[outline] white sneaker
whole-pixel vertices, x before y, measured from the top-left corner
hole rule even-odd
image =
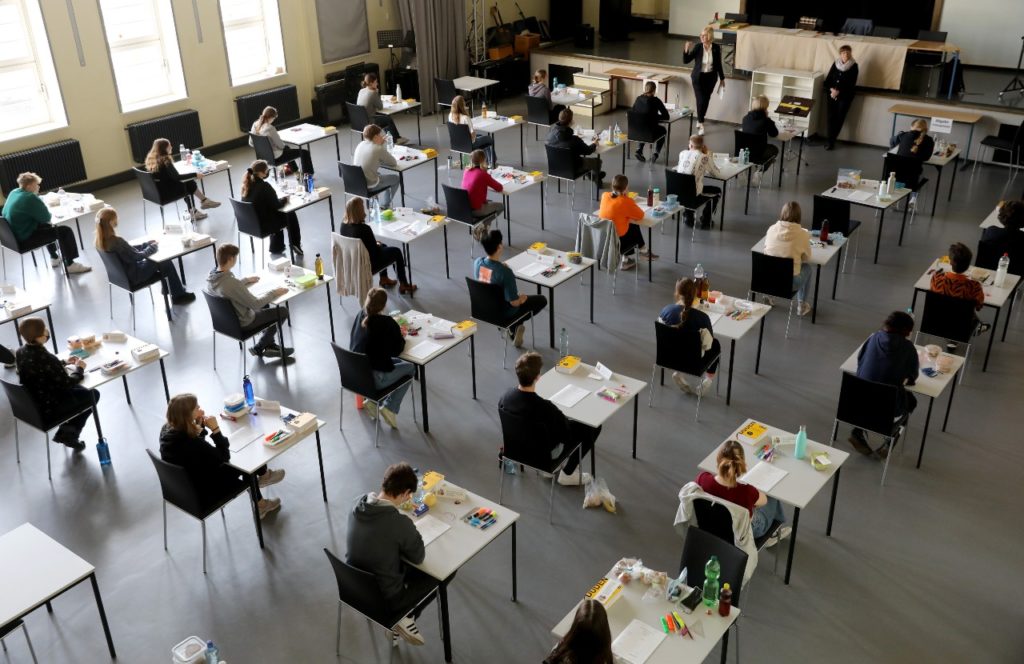
[[[699,385],[696,390],[698,394],[702,396],[708,393],[714,381],[714,378],[709,376],[705,375],[701,380]]]
[[[406,616],[396,625],[395,630],[404,640],[413,645],[424,645],[425,641],[420,633],[416,624],[412,618]]]
[[[684,376],[677,372],[672,372],[672,379],[680,390],[687,394],[695,394],[694,390],[687,382]]]
[[[363,406],[363,410],[368,414],[371,419],[376,419],[378,413],[378,409],[376,403],[365,399]]]
[[[258,484],[261,489],[278,483],[284,479],[286,473],[284,469],[274,470],[269,468],[268,471],[263,475],[259,477]]]
[[[191,212],[191,216],[193,221],[199,221],[207,218],[209,216],[203,212],[199,209],[196,209]]]
[[[805,302],[798,302],[797,309],[797,313],[796,311],[798,317],[804,317],[808,315],[812,311],[812,307],[809,303]]]
[[[58,257],[51,257],[50,262],[51,266],[55,268],[59,267],[61,264],[61,259]]]
[[[206,198],[201,201],[201,209],[209,209],[219,207],[221,203],[210,198]]]
[[[619,269],[625,271],[633,269],[636,267],[636,262],[632,260],[626,259],[620,263]]]
[[[697,126],[697,131],[698,135],[703,136],[705,132],[705,129],[703,123],[698,123]]]
[[[385,407],[379,409],[379,414],[389,426],[393,429],[398,429],[398,426],[396,414],[392,411]]]
[[[792,528],[788,526],[782,526],[765,542],[765,548],[769,548],[774,546],[784,539],[788,538],[792,532]]]
[[[78,274],[87,273],[92,271],[92,267],[76,262],[72,262],[71,264],[67,265],[65,269],[68,274]]]
[[[258,504],[259,518],[262,520],[269,514],[279,509],[281,505],[281,502],[279,498],[274,498],[270,499],[261,499]]]
[[[589,473],[581,472],[577,467],[577,470],[571,474],[567,474],[563,471],[560,471],[557,480],[560,485],[567,486],[582,486],[588,484],[592,481],[592,477]]]
[[[525,325],[521,323],[518,326],[514,334],[514,340],[513,338],[515,348],[521,348],[523,347],[525,331]]]

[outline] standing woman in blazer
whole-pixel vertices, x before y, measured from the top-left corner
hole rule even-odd
[[[725,79],[720,46],[713,44],[713,28],[709,25],[701,31],[699,44],[694,45],[690,42],[685,42],[683,58],[685,64],[696,61],[691,72],[691,78],[696,102],[698,125],[698,135],[703,135],[705,130],[704,123],[710,100],[714,92],[715,83],[719,81],[719,89],[724,91]]]
[[[241,188],[242,201],[252,204],[260,221],[272,225],[279,225],[279,217],[283,215],[288,232],[289,242],[293,255],[304,256],[301,246],[301,233],[296,213],[280,211],[289,202],[287,197],[278,197],[276,190],[266,180],[270,173],[269,164],[264,160],[256,160],[250,166],[243,177]],[[279,231],[271,235],[269,250],[271,254],[285,254],[285,248],[283,231]]]
[[[858,65],[852,56],[852,48],[848,45],[842,45],[839,50],[839,56],[835,61],[824,81],[824,88],[826,95],[827,107],[828,139],[825,149],[830,150],[834,149],[836,140],[841,130],[853,100],[859,69]]]

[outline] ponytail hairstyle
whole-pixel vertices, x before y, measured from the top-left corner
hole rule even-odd
[[[94,218],[96,224],[94,245],[98,251],[110,251],[112,242],[116,235],[115,227],[117,223],[117,211],[112,207],[108,206],[99,210]]]
[[[913,121],[911,125],[911,129],[918,132],[918,136],[911,147],[910,152],[916,155],[922,143],[927,136],[928,124],[925,120],[918,118]]]
[[[364,76],[361,85],[362,88],[366,88],[373,84],[378,82],[378,75],[372,72],[368,72],[364,74]]]
[[[150,150],[146,156],[144,164],[147,171],[151,173],[156,173],[163,164],[173,164],[173,160],[171,156],[171,142],[165,138],[159,138],[154,140]]]
[[[471,167],[479,169],[484,167],[486,164],[486,155],[484,151],[479,149],[473,151],[470,156]]]
[[[254,185],[258,175],[265,175],[269,173],[269,165],[265,160],[259,159],[253,162],[247,169],[242,181],[241,188],[241,195],[243,199],[248,196]]]
[[[747,466],[742,445],[738,442],[734,440],[729,440],[724,443],[717,456],[717,463],[718,475],[725,481],[727,486],[732,487],[738,485],[738,478],[747,472]]]
[[[277,109],[271,106],[265,107],[255,125],[253,133],[260,134],[262,130],[265,126],[274,122],[278,116],[278,112]]]
[[[365,222],[366,215],[365,206],[363,199],[358,197],[352,197],[346,205],[346,214],[343,223],[350,224],[360,224]]]
[[[547,71],[544,69],[539,69],[534,72],[532,79],[533,83],[540,83],[547,78]]]
[[[628,178],[624,175],[620,174],[615,176],[612,181],[612,188],[611,197],[614,198],[627,195],[629,184]]]
[[[377,287],[373,287],[368,292],[364,302],[364,317],[361,323],[362,327],[367,328],[369,317],[381,314],[387,303],[388,298],[387,293],[384,289]]]
[[[681,278],[676,282],[675,291],[676,302],[683,306],[679,322],[675,327],[682,327],[686,320],[696,298],[698,293],[698,286],[696,281],[692,278]]]

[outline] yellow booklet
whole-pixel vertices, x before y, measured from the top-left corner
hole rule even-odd
[[[556,371],[563,373],[570,374],[575,372],[581,363],[581,358],[578,356],[568,355],[560,359],[560,360],[556,365]]]
[[[602,577],[585,595],[585,599],[593,599],[599,602],[607,608],[617,600],[621,593],[622,589],[622,584],[618,580]]]
[[[747,422],[739,432],[738,436],[743,439],[749,442],[755,442],[763,436],[767,431],[767,427],[760,423],[752,420]]]
[[[473,332],[476,328],[476,323],[471,320],[464,320],[454,325],[452,329],[453,333],[460,336],[464,336]]]

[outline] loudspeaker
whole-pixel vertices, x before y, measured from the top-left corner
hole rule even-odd
[[[549,24],[550,38],[554,41],[573,38],[576,30],[582,23],[582,0],[549,0]]]
[[[583,49],[593,49],[595,44],[595,30],[591,25],[587,24],[583,25],[579,25],[575,28],[574,43],[575,47]]]

